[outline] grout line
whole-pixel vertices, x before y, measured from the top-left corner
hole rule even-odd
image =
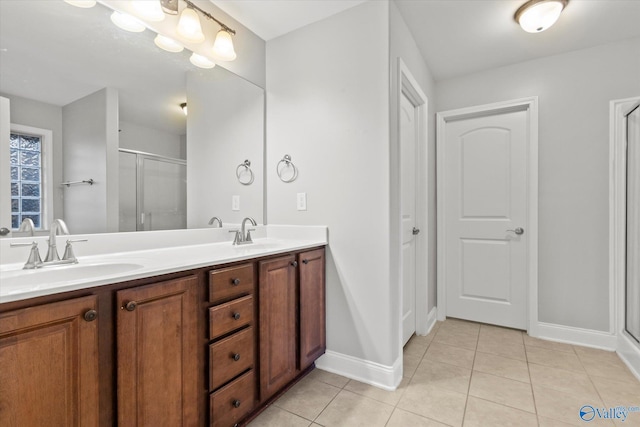
[[[473,361],[471,365],[471,373],[469,379],[465,401],[462,420],[462,424],[463,426],[466,418],[468,403],[469,399],[471,383],[473,379],[475,362],[476,358],[479,341],[480,333],[480,327],[478,330],[478,335],[476,339],[476,343],[473,357]]]

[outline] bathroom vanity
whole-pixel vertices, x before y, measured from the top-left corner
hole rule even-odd
[[[219,426],[230,427],[242,425],[309,370],[325,349],[325,238],[301,240],[258,238],[252,247],[232,247],[230,242],[182,246],[120,253],[118,264],[156,262],[155,266],[111,274],[111,279],[89,277],[71,280],[73,289],[43,291],[32,284],[23,294],[0,287],[0,415],[0,425],[152,426]],[[15,279],[3,265],[2,274],[9,286]],[[46,288],[46,278],[39,286]],[[87,269],[92,261],[85,259]]]

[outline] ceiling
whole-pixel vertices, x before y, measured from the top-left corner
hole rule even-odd
[[[394,0],[410,29],[427,64],[436,80],[441,80],[497,67],[598,45],[628,38],[640,36],[640,0],[571,0],[556,25],[543,33],[531,34],[522,31],[513,19],[513,14],[525,0]],[[210,0],[267,41],[356,5],[364,1],[294,0]]]

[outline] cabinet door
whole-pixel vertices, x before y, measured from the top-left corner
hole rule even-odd
[[[118,426],[187,426],[196,425],[198,421],[198,387],[197,330],[197,293],[198,279],[194,276],[124,290],[117,292],[117,380]]]
[[[296,278],[295,257],[291,255],[267,261],[260,262],[259,291],[260,349],[260,396],[263,401],[272,395],[295,377],[296,370]]]
[[[303,370],[312,364],[320,355],[324,354],[326,347],[325,320],[325,262],[324,249],[319,249],[298,254],[299,272],[299,318],[300,338],[299,349],[300,353],[299,362],[299,369]]]
[[[3,427],[20,426],[98,426],[98,348],[96,312],[98,300],[94,295],[0,314],[0,423]]]

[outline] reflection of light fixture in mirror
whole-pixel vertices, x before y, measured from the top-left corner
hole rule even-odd
[[[194,65],[198,67],[207,69],[212,68],[214,68],[216,64],[214,62],[207,58],[194,52],[191,56],[190,58],[190,62]]]
[[[236,54],[235,52],[231,35],[228,31],[224,29],[219,30],[216,36],[212,50],[213,50],[213,55],[218,59],[225,61],[232,61],[236,59]]]
[[[160,0],[161,7],[165,14],[176,15],[178,14],[178,0]]]
[[[185,116],[187,116],[187,103],[185,102],[183,103],[181,103],[180,106]]]
[[[63,0],[67,3],[74,6],[82,8],[90,8],[96,5],[96,1],[94,0]]]
[[[199,18],[195,10],[194,10],[187,6],[182,12],[180,16],[177,28],[177,33],[188,41],[195,43],[200,43],[204,41],[205,37],[202,31]]]
[[[181,44],[174,40],[168,37],[159,34],[154,38],[154,43],[160,48],[169,52],[178,53],[176,52],[180,52],[185,48]]]
[[[140,0],[134,0],[131,2],[133,7],[136,11],[139,16],[143,19],[154,22],[158,22],[164,20],[165,16],[161,5],[158,1]]]
[[[541,32],[552,26],[558,19],[561,13],[568,3],[568,0],[529,0],[516,11],[514,18],[520,25],[524,31],[531,33]]]
[[[111,16],[111,20],[115,25],[124,30],[132,32],[141,32],[145,30],[145,25],[137,19],[130,15],[122,12],[114,11]]]

